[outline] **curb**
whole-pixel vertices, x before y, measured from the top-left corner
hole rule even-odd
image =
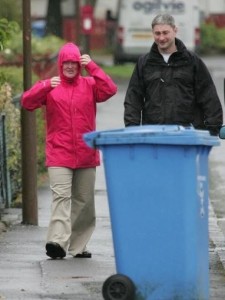
[[[22,219],[22,209],[14,208],[6,208],[8,209],[4,209],[4,210],[0,217],[0,235],[8,230],[8,228],[12,225],[14,225],[20,223]],[[1,297],[0,299],[1,300]]]
[[[212,241],[215,247],[215,252],[217,253],[220,260],[222,264],[224,269],[225,269],[225,238],[223,233],[219,226],[218,227],[217,218],[215,212],[211,203],[209,203],[209,232],[210,238]]]
[[[0,222],[0,235],[5,232],[7,231],[7,227],[5,223],[1,221]],[[0,299],[1,300],[1,296]]]

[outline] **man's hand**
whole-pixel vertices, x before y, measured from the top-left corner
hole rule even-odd
[[[57,86],[61,83],[60,77],[56,76],[54,78],[53,76],[50,80],[51,84],[51,88],[52,86],[53,88]]]

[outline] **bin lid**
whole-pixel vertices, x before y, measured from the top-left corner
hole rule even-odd
[[[210,135],[209,131],[205,130],[197,130],[192,127],[187,127],[176,125],[143,125],[141,126],[132,126],[119,129],[103,131],[96,131],[88,133],[83,136],[85,141],[89,146],[94,148],[102,145],[123,144],[156,144],[189,145],[198,145],[215,146],[220,145],[219,137]]]

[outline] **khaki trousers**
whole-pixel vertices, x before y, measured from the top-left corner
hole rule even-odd
[[[50,187],[52,191],[53,198],[51,210],[51,217],[47,235],[47,242],[56,242],[66,251],[68,250],[70,254],[74,256],[79,253],[85,250],[88,242],[95,228],[96,219],[94,197],[94,191],[96,172],[96,168],[72,169],[61,167],[49,167],[48,170],[50,182]]]

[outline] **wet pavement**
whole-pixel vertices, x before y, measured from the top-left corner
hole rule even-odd
[[[116,273],[109,213],[103,164],[97,170],[96,193],[96,202],[97,224],[96,229],[89,244],[89,249],[93,255],[92,259],[79,260],[69,256],[62,260],[51,260],[46,257],[44,247],[50,213],[51,197],[47,182],[38,189],[38,204],[39,226],[26,226],[21,224],[21,209],[7,209],[1,219],[10,225],[6,230],[5,226],[0,225],[0,300],[31,300],[42,299],[51,300],[58,299],[81,300],[99,300],[103,299],[101,290],[103,282],[111,275]],[[225,141],[221,141],[221,146],[212,148],[209,158],[210,187],[209,224],[209,249],[210,299],[217,300],[223,300],[225,296],[225,241],[224,237],[225,231],[225,182]],[[120,83],[118,94],[107,103],[99,106],[97,124],[98,130],[119,128],[123,127],[123,100],[127,83]],[[219,78],[218,85],[221,81],[222,74],[213,69],[214,62],[212,61],[212,72]]]
[[[104,185],[103,171],[102,167],[98,169],[96,187],[96,202],[97,224],[96,229],[89,244],[89,249],[93,255],[92,259],[75,259],[71,256],[67,256],[64,260],[52,260],[47,257],[44,249],[48,223],[50,215],[51,194],[47,183],[38,189],[39,219],[39,226],[27,226],[20,224],[21,220],[21,209],[12,209],[6,210],[2,219],[12,224],[7,231],[0,234],[0,300],[18,300],[28,299],[30,300],[45,299],[97,300],[102,299],[102,283],[110,275],[115,273],[114,259],[109,214],[106,192]]]

